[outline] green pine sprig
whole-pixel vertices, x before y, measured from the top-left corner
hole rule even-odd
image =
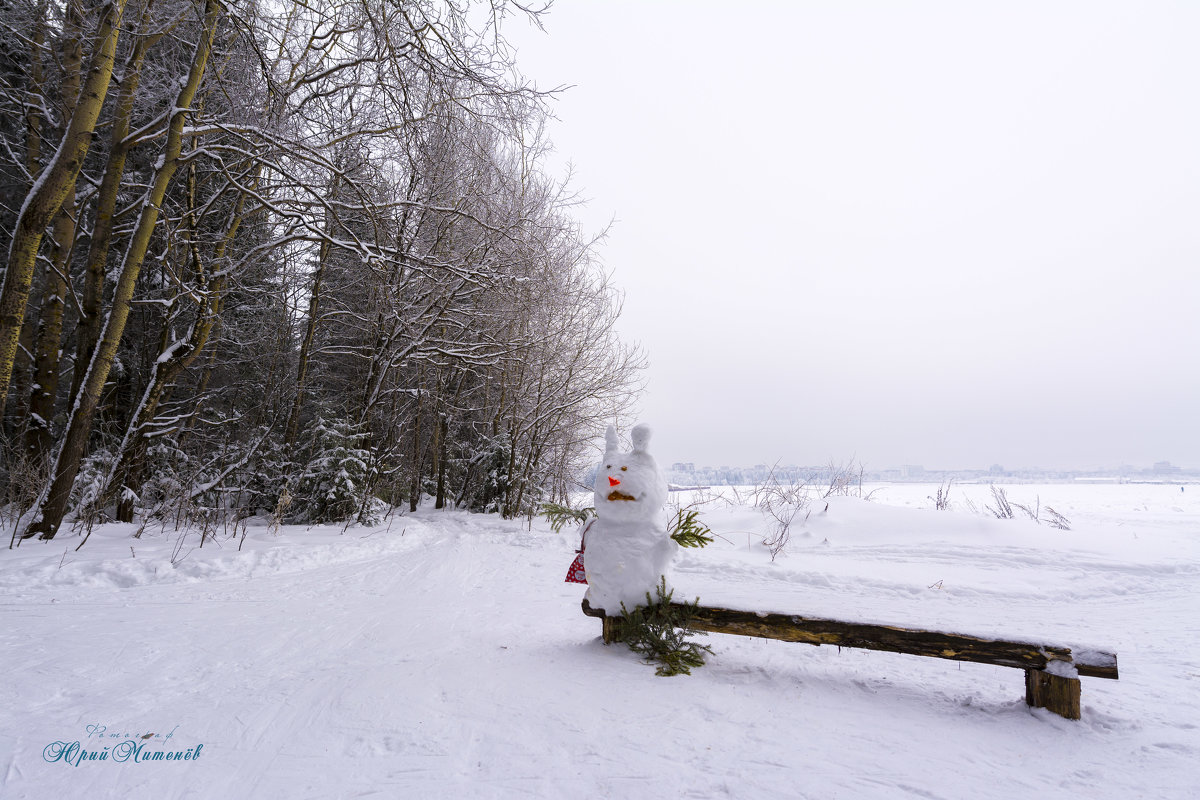
[[[694,510],[686,512],[681,508],[677,514],[669,529],[669,534],[681,547],[704,547],[712,542],[711,530],[698,520],[698,512]]]
[[[673,590],[667,591],[664,577],[660,577],[660,584],[656,587],[657,601],[646,592],[646,605],[637,607],[631,611],[622,603],[623,618],[620,622],[620,637],[633,651],[642,655],[647,663],[659,663],[655,674],[663,677],[690,673],[690,669],[705,665],[704,653],[712,654],[711,648],[690,640],[688,636],[705,633],[691,628],[690,621],[698,606],[698,599],[692,603],[672,604]]]
[[[558,534],[567,523],[582,524],[592,517],[596,516],[596,510],[591,507],[580,509],[574,509],[568,506],[552,502],[541,503],[540,510],[540,515],[544,516],[549,520],[552,530]]]

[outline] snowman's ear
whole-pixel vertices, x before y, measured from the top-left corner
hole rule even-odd
[[[606,450],[606,454],[617,453],[619,445],[615,428],[613,425],[608,425],[605,436]]]
[[[634,452],[645,453],[652,432],[650,426],[643,424],[638,424],[631,430],[631,436]]]

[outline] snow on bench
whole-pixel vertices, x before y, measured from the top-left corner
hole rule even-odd
[[[765,638],[819,645],[825,644],[988,664],[1024,669],[1026,678],[1026,704],[1043,708],[1069,719],[1080,719],[1080,676],[1118,680],[1117,656],[1113,653],[1023,642],[996,640],[951,633],[805,617],[797,615],[752,612],[701,606],[692,609],[690,625],[695,630]],[[602,618],[604,644],[620,641],[619,617],[607,616],[603,609],[593,609],[585,598],[582,604],[585,615]],[[692,608],[673,602],[678,611]]]

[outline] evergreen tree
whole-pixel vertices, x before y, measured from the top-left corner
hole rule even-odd
[[[365,516],[367,521],[374,512],[368,494],[372,478],[371,453],[361,446],[361,435],[350,423],[318,417],[305,435],[305,448],[308,458],[296,481],[295,502],[305,520],[315,522],[329,522]]]

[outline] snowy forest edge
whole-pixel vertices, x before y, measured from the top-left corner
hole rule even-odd
[[[553,98],[521,78],[501,26],[539,15],[517,4],[494,2],[483,13],[449,4],[339,0],[316,8],[245,3],[76,0],[61,5],[20,0],[3,5],[4,45],[0,45],[1,247],[8,255],[0,304],[3,506],[15,535],[53,537],[65,517],[88,523],[110,518],[263,515],[294,522],[371,521],[390,507],[431,502],[517,517],[570,491],[604,422],[625,416],[637,394],[644,357],[613,332],[621,298],[570,212],[577,199],[567,184],[544,173],[544,124]]]

